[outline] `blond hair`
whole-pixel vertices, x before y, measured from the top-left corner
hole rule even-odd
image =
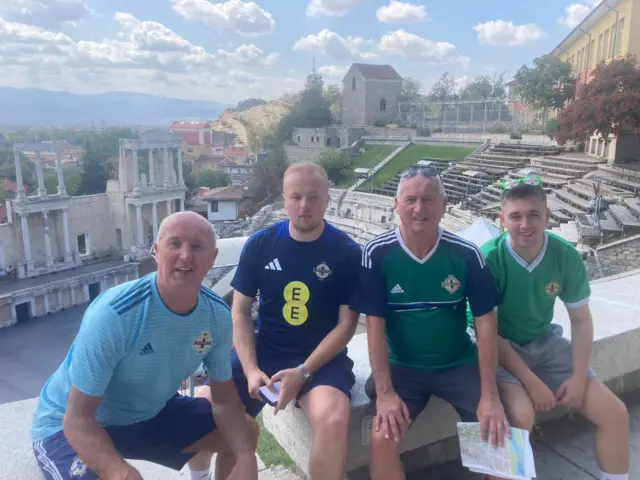
[[[309,162],[298,162],[290,165],[285,171],[283,177],[283,181],[289,175],[297,173],[303,173],[313,175],[319,175],[325,183],[329,184],[329,180],[326,172],[323,167],[315,163]]]

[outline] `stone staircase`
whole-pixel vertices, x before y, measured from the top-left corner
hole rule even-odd
[[[402,172],[398,172],[395,177],[385,182],[382,186],[374,188],[371,193],[392,197],[395,197]],[[422,158],[414,167],[429,166],[434,168],[441,172],[450,166],[452,160],[431,158]]]

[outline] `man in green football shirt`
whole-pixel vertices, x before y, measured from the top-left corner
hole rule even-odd
[[[452,404],[464,422],[480,421],[485,439],[490,438],[493,445],[503,444],[505,434],[511,434],[499,396],[496,380],[497,356],[497,331],[495,310],[498,298],[491,274],[478,248],[473,244],[441,228],[440,221],[445,212],[446,198],[444,187],[437,171],[431,168],[413,168],[402,173],[395,201],[401,224],[396,230],[381,235],[367,243],[363,250],[362,261],[355,298],[351,304],[351,309],[367,315],[367,333],[372,374],[365,387],[376,411],[371,432],[370,474],[373,480],[397,480],[405,478],[399,455],[399,443],[411,424],[426,406],[431,396],[435,395]],[[466,304],[469,300],[479,338],[479,348],[475,346],[466,331]]]
[[[501,396],[511,425],[531,431],[534,424],[536,411],[546,411],[560,405],[579,411],[596,426],[596,457],[602,472],[601,480],[627,480],[629,467],[629,419],[625,405],[588,369],[593,340],[593,324],[589,307],[590,287],[584,263],[580,255],[570,243],[546,230],[549,214],[546,202],[546,195],[539,178],[534,177],[504,182],[500,218],[506,232],[482,245],[481,250],[495,279],[500,299],[498,311],[499,357],[498,379]],[[563,338],[561,326],[552,323],[556,298],[560,298],[567,308],[571,324],[571,341]]]

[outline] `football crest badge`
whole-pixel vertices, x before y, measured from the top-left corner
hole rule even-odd
[[[212,344],[211,337],[208,332],[203,332],[202,335],[194,340],[193,345],[196,351],[200,354],[204,353]]]
[[[553,296],[557,295],[560,289],[560,287],[558,283],[554,281],[550,281],[545,287],[545,291],[549,296]]]
[[[461,284],[459,280],[453,275],[449,275],[441,284],[443,288],[449,292],[449,294],[453,294],[460,288]]]
[[[322,262],[314,268],[314,271],[317,276],[320,280],[323,280],[330,276],[332,272],[326,262]]]

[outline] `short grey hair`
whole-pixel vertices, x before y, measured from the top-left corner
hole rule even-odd
[[[442,199],[446,198],[446,190],[441,178],[440,175],[433,177],[425,177],[420,169],[415,176],[421,175],[425,178],[432,179],[437,183],[438,188],[438,192]],[[396,197],[400,197],[401,187],[403,182],[409,179],[415,177],[401,177],[398,183],[397,191],[396,193]]]

